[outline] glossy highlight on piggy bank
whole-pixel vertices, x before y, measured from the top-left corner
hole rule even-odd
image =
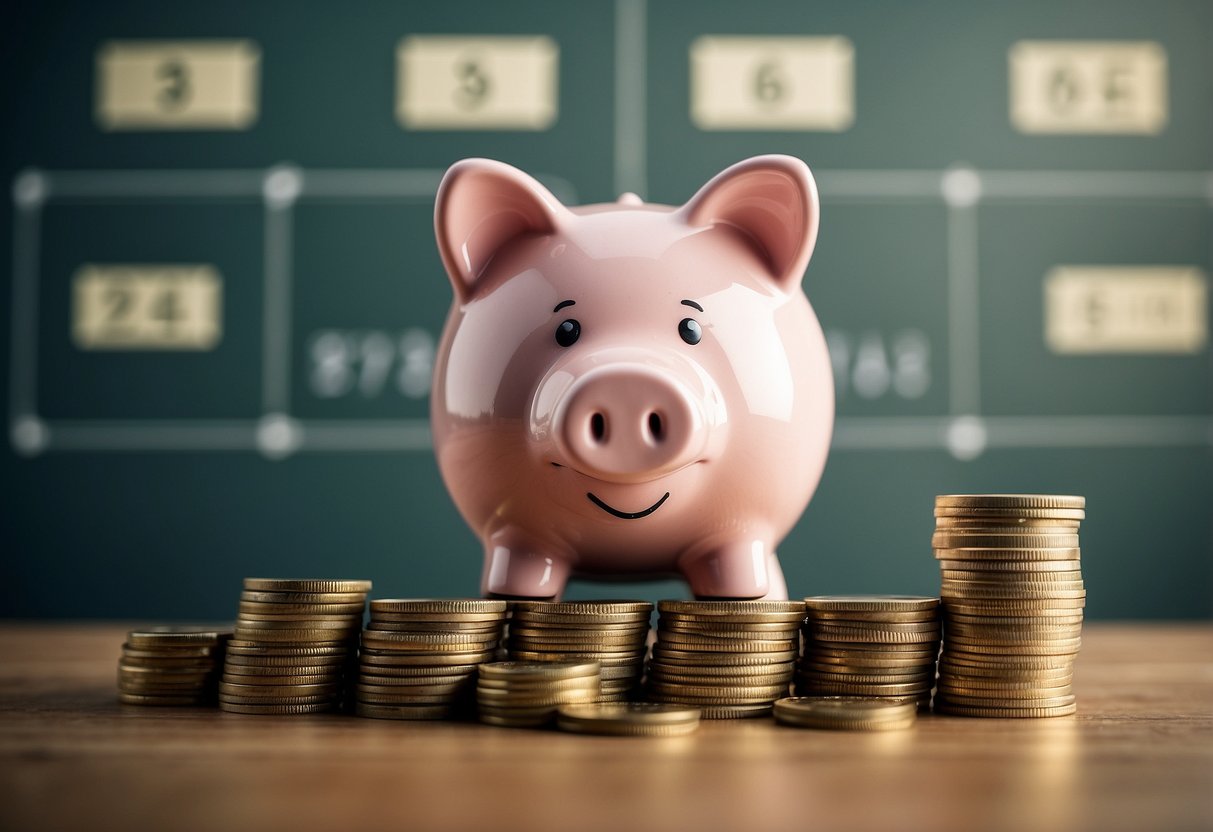
[[[787,598],[776,549],[808,505],[824,468],[833,425],[833,378],[822,330],[800,284],[818,233],[819,202],[811,171],[797,158],[771,155],[744,160],[715,176],[681,207],[648,204],[628,193],[614,203],[567,208],[536,180],[509,165],[483,159],[464,159],[449,169],[438,191],[435,222],[438,247],[456,295],[438,352],[431,401],[434,441],[441,473],[458,508],[485,547],[482,592],[493,596],[559,598],[570,575],[619,579],[681,574],[699,598]]]

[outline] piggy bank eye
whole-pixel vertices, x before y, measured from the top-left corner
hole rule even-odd
[[[558,327],[555,333],[555,339],[558,344],[563,347],[570,347],[577,341],[580,335],[580,325],[578,321],[573,319],[569,319],[562,322]]]
[[[702,337],[702,331],[701,327],[697,321],[691,318],[686,318],[681,321],[678,328],[679,334],[683,341],[690,345],[694,345],[699,343]]]

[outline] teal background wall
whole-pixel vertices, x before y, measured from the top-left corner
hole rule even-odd
[[[821,238],[804,284],[834,347],[839,397],[836,443],[818,494],[780,552],[793,594],[939,591],[930,546],[933,495],[956,492],[1081,493],[1089,499],[1082,535],[1090,617],[1208,618],[1213,611],[1213,390],[1210,355],[1055,356],[1042,340],[1042,275],[1059,263],[1213,266],[1213,5],[1197,0],[1003,3],[614,0],[579,2],[50,2],[11,3],[1,15],[0,179],[14,189],[0,204],[1,353],[8,441],[0,449],[0,614],[7,616],[212,618],[232,615],[242,575],[372,577],[377,597],[475,595],[481,552],[442,488],[426,433],[427,400],[417,390],[451,298],[432,240],[432,195],[444,168],[465,155],[496,157],[536,174],[569,202],[612,201],[622,189],[676,205],[725,165],[759,152],[793,153],[815,169],[823,198]],[[689,118],[689,47],[701,34],[845,35],[855,46],[856,122],[844,132],[700,131]],[[417,33],[549,35],[560,47],[558,119],[545,131],[404,130],[394,117],[396,43]],[[1168,52],[1169,123],[1157,136],[1044,136],[1019,134],[1008,120],[1007,48],[1018,39],[1154,40]],[[244,131],[103,131],[94,119],[95,53],[104,40],[248,38],[261,47],[259,120]],[[208,262],[224,275],[223,341],[207,352],[84,352],[70,340],[71,277],[83,262]],[[396,357],[385,380],[317,393],[317,356],[343,343],[355,379],[365,374],[364,355],[385,345]],[[576,582],[569,597],[683,596],[682,585],[664,580],[627,588]],[[267,209],[264,178],[281,169],[299,174],[304,187],[287,213]],[[941,189],[955,169],[973,169],[984,189],[975,206],[949,206]],[[35,211],[18,203],[32,183],[44,190]],[[926,370],[903,380],[910,357]]]

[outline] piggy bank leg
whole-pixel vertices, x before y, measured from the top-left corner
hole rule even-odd
[[[569,578],[571,569],[569,557],[547,552],[516,534],[496,534],[487,543],[482,581],[482,595],[515,598],[553,598],[561,595]]]
[[[786,598],[787,592],[782,573],[777,560],[765,542],[760,540],[747,540],[728,543],[684,558],[680,565],[680,570],[697,598],[756,599],[760,598],[779,599]]]

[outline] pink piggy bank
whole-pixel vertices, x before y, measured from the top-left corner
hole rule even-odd
[[[449,168],[437,194],[436,239],[455,294],[436,361],[431,405],[433,435],[439,466],[453,500],[484,546],[482,590],[487,596],[559,598],[571,574],[609,578],[682,574],[698,598],[787,598],[786,586],[775,550],[803,512],[823,472],[833,425],[833,378],[822,329],[800,285],[818,233],[819,202],[811,171],[797,158],[771,155],[746,159],[717,175],[681,207],[647,204],[627,193],[615,203],[568,208],[530,176],[502,162],[466,159]]]

